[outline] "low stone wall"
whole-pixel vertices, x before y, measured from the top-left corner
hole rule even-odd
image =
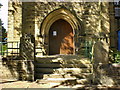
[[[1,68],[0,72],[1,70],[0,74],[1,72],[0,77],[2,79],[11,79],[24,80],[33,81],[34,79],[34,61],[30,60],[0,60],[0,68]],[[119,86],[120,84],[120,64],[107,64],[99,63],[97,64],[93,64],[93,83],[91,84],[102,85],[107,86],[112,85],[114,86],[115,85]]]
[[[1,71],[0,78],[3,79],[11,79],[24,80],[33,81],[34,79],[34,62],[30,60],[11,60],[3,59],[5,60],[0,60],[0,66],[1,70],[0,71]]]
[[[104,85],[106,86],[111,85],[118,85],[119,87],[120,83],[120,64],[115,63],[117,64],[105,64],[101,63],[97,65],[94,65],[94,70],[93,68],[94,72],[94,83]]]

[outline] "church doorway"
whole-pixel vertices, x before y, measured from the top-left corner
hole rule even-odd
[[[51,25],[49,32],[49,55],[63,54],[67,55],[68,54],[74,54],[74,37],[73,30],[70,24],[66,21],[62,19],[60,19],[56,21]]]

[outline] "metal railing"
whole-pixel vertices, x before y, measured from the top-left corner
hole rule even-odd
[[[90,60],[92,57],[92,52],[93,42],[91,41],[86,41],[84,42],[85,44],[85,56],[89,58]]]
[[[16,41],[12,41],[10,42],[0,42],[0,55],[4,56],[13,55],[11,56],[15,55],[19,56],[19,52],[20,54],[19,50],[20,42]]]
[[[13,56],[19,56],[20,54],[20,42],[16,41],[12,41],[10,42],[0,42],[0,55],[5,56],[10,56],[8,55]],[[82,40],[84,41],[81,43],[84,43],[84,48],[83,46],[84,50],[83,55],[91,60],[92,56],[92,50],[93,42],[91,41]],[[38,54],[42,53],[40,49],[42,49],[40,45],[39,47],[35,47],[36,53],[37,54]]]

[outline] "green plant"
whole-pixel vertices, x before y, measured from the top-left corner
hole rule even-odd
[[[1,50],[1,55],[4,55],[5,54],[7,49],[7,45],[2,45]]]
[[[109,55],[110,61],[110,62],[115,63],[120,63],[120,51],[116,50],[111,50]]]

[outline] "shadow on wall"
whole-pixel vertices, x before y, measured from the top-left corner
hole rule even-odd
[[[30,34],[24,33],[20,40],[20,48],[21,46],[20,51],[20,55],[23,60],[34,60],[35,58],[35,39],[34,35]]]
[[[8,60],[5,58],[2,59],[2,63],[3,69],[2,68],[3,72],[2,70],[3,73],[3,77],[8,78],[6,79],[10,79],[25,80],[32,81],[35,79],[33,77],[34,73],[34,69],[33,71],[34,66],[33,65],[33,61],[18,60]]]

